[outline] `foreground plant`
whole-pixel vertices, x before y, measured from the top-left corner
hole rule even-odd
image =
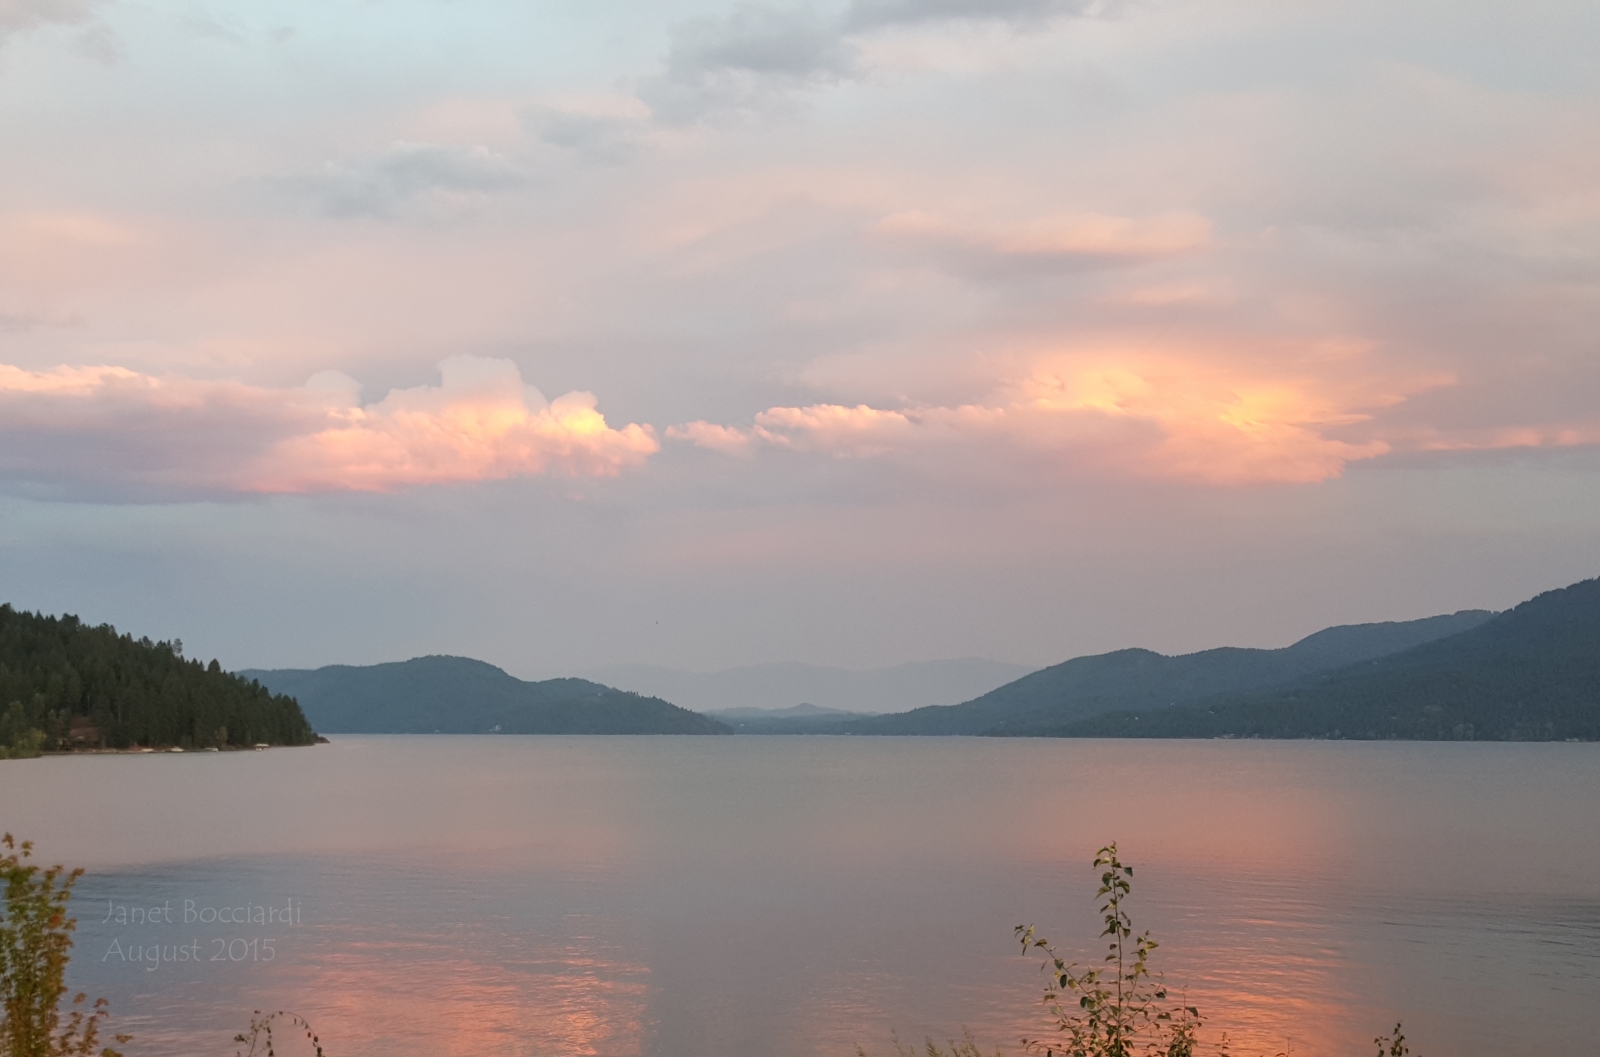
[[[32,842],[16,842],[9,832],[0,839],[0,882],[4,887],[0,931],[0,1057],[122,1057],[115,1049],[99,1047],[99,1025],[108,1014],[104,998],[87,1007],[87,994],[79,993],[68,1003],[63,1024],[62,1002],[67,992],[63,979],[77,921],[66,914],[72,888],[84,871],[67,871],[59,865],[44,869],[31,861]],[[115,1035],[114,1042],[126,1043],[132,1036]]]
[[[294,1013],[280,1010],[263,1016],[260,1010],[255,1010],[248,1031],[235,1036],[234,1041],[242,1046],[236,1053],[236,1057],[276,1057],[274,1044],[273,1023],[281,1017],[295,1030],[304,1034],[314,1048],[316,1057],[325,1057],[319,1040],[304,1017]]]
[[[1168,991],[1159,977],[1150,973],[1149,956],[1159,946],[1147,932],[1136,934],[1123,904],[1131,893],[1133,867],[1120,862],[1115,842],[1100,849],[1093,864],[1103,869],[1098,895],[1105,929],[1099,935],[1110,940],[1102,968],[1080,969],[1059,956],[1048,940],[1037,936],[1033,926],[1018,926],[1014,931],[1025,953],[1038,948],[1048,956],[1042,968],[1050,974],[1044,997],[1061,1039],[1053,1043],[1023,1039],[1025,1048],[1063,1057],[1133,1057],[1137,1054],[1160,1054],[1169,1057],[1193,1057],[1202,1018],[1197,1007],[1168,1003]],[[1219,1044],[1218,1054],[1227,1054],[1226,1035]]]
[[[1043,951],[1047,958],[1040,968],[1049,975],[1043,999],[1054,1021],[1057,1034],[1054,1040],[1022,1039],[1023,1048],[1050,1057],[1193,1057],[1200,1052],[1199,1032],[1204,1020],[1197,1006],[1171,1002],[1161,977],[1150,969],[1150,954],[1160,945],[1146,932],[1136,934],[1124,904],[1131,894],[1133,868],[1120,860],[1115,842],[1098,850],[1093,866],[1102,869],[1097,896],[1104,926],[1099,938],[1110,940],[1100,968],[1080,968],[1059,955],[1049,941],[1037,935],[1033,926],[1016,926],[1015,934],[1024,952]],[[925,1042],[924,1057],[986,1057],[968,1032],[947,1051],[929,1039]],[[1410,1052],[1398,1022],[1392,1035],[1377,1037],[1378,1057],[1409,1057]],[[1228,1057],[1228,1038],[1224,1034],[1214,1047],[1215,1057]],[[893,1043],[898,1057],[918,1057],[918,1051],[902,1047],[896,1038]],[[1287,1049],[1273,1057],[1291,1057]],[[858,1047],[858,1057],[867,1057],[864,1049]]]
[[[1411,1052],[1406,1045],[1401,1023],[1396,1022],[1392,1036],[1377,1036],[1374,1041],[1378,1048],[1376,1057],[1407,1057]]]

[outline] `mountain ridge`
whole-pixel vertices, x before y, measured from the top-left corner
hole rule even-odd
[[[363,666],[331,665],[316,669],[251,669],[238,673],[276,691],[294,695],[309,718],[323,733],[678,734],[731,734],[727,725],[657,698],[643,696],[582,679],[562,678],[532,682],[521,680],[484,661],[447,655],[429,655],[402,661]]]
[[[1229,692],[1239,692],[1283,684],[1321,671],[1382,656],[1465,631],[1494,617],[1489,610],[1464,610],[1456,613],[1405,621],[1332,626],[1309,635],[1286,647],[1274,650],[1224,647],[1171,657],[1138,647],[1074,658],[1030,674],[969,701],[954,706],[931,706],[904,712],[841,723],[839,733],[872,734],[999,735],[1021,736],[1045,731],[1090,716],[1131,709],[1156,709]]]
[[[1247,695],[1219,695],[1191,704],[1145,712],[1119,711],[1064,724],[1052,734],[1059,736],[1343,738],[1402,738],[1416,740],[1600,740],[1600,577],[1542,593],[1470,629],[1393,654],[1322,673],[1289,686]]]

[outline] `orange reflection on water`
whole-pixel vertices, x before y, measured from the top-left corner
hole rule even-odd
[[[1340,986],[1326,959],[1329,951],[1298,955],[1265,955],[1253,950],[1240,950],[1230,959],[1226,952],[1207,952],[1214,957],[1204,971],[1173,973],[1168,976],[1175,983],[1181,976],[1188,984],[1174,995],[1187,1004],[1197,1006],[1206,1018],[1206,1036],[1215,1040],[1227,1035],[1232,1052],[1243,1057],[1289,1052],[1307,1057],[1333,1057],[1347,1053],[1360,1038],[1346,1038],[1351,1032],[1350,997]]]
[[[337,953],[296,971],[293,986],[299,993],[299,1009],[324,1032],[323,1043],[347,1057],[396,1053],[425,1053],[446,1057],[482,1057],[487,1054],[551,1053],[632,1057],[643,1052],[650,973],[642,964],[614,960],[593,951],[570,946],[529,951],[522,958],[501,960],[470,956],[475,952],[426,949],[407,942],[368,941],[345,944]]]

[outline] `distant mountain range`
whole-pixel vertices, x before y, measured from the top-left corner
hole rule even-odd
[[[776,734],[811,733],[817,723],[837,723],[844,720],[862,718],[862,714],[803,703],[793,707],[781,709],[741,708],[711,711],[704,714],[727,724],[738,734]]]
[[[1338,738],[1390,738],[1444,740],[1600,740],[1600,578],[1545,593],[1458,634],[1358,664],[1346,666],[1261,692],[1220,694],[1176,708],[1116,712],[1038,732],[1068,736]]]
[[[323,733],[682,734],[729,734],[730,726],[654,697],[645,697],[581,679],[556,679],[525,682],[488,663],[461,657],[431,656],[364,667],[337,665],[311,670],[249,670],[238,673],[278,693],[295,698],[314,728]]]
[[[111,627],[0,609],[0,757],[91,745],[214,748],[257,744],[305,744],[324,733],[677,734],[782,734],[1471,739],[1496,740],[1600,740],[1600,578],[1545,593],[1502,613],[1474,610],[1419,620],[1331,627],[1279,650],[1221,648],[1173,657],[1138,648],[1074,659],[1039,670],[973,658],[856,672],[801,664],[759,665],[706,675],[640,666],[605,668],[618,683],[653,686],[709,713],[587,679],[521,680],[490,664],[462,657],[432,656],[388,664],[228,672],[183,658],[181,645],[119,635]],[[876,715],[911,699],[922,707]],[[964,693],[960,703],[928,704]]]
[[[937,705],[881,716],[811,716],[738,732],[769,734],[971,734],[982,736],[1063,736],[1067,724],[1106,713],[1163,708],[1212,696],[1285,686],[1315,673],[1328,672],[1470,630],[1494,616],[1484,608],[1444,616],[1382,624],[1353,624],[1327,628],[1282,649],[1220,648],[1171,657],[1144,649],[1126,649],[1074,659],[1046,667],[958,705]]]
[[[1173,657],[1138,648],[1073,659],[1038,671],[957,706],[919,708],[904,713],[839,722],[839,733],[870,734],[988,735],[1055,735],[1071,722],[1114,711],[1158,709],[1223,694],[1234,694],[1288,684],[1305,677],[1392,654],[1476,627],[1493,617],[1489,611],[1467,611],[1417,620],[1331,627],[1281,649],[1220,648]]]
[[[1418,620],[1329,627],[1282,649],[1219,648],[1175,657],[1135,648],[1075,659],[988,686],[1019,667],[971,659],[856,672],[805,665],[765,665],[706,675],[634,666],[605,669],[613,680],[648,686],[708,710],[705,716],[659,699],[578,678],[523,682],[488,664],[459,657],[430,657],[363,668],[336,666],[310,671],[247,671],[239,674],[296,699],[315,728],[327,732],[690,733],[913,735],[1519,739],[1600,738],[1600,579],[1544,594],[1502,614],[1477,609]],[[951,697],[962,681],[987,687],[964,701],[867,716],[913,693]],[[806,696],[784,707],[770,707],[801,693]]]
[[[747,708],[775,710],[805,704],[863,714],[895,712],[927,705],[953,704],[968,700],[1035,670],[1030,666],[978,658],[961,658],[905,664],[861,671],[799,663],[774,663],[740,667],[712,673],[701,673],[644,665],[613,665],[579,673],[586,677],[614,687],[657,696],[705,713]]]

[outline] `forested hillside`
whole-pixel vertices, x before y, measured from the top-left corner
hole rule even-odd
[[[488,663],[464,657],[430,656],[369,666],[335,665],[313,670],[263,670],[247,672],[275,690],[294,694],[321,731],[332,733],[675,734],[728,734],[731,729],[717,721],[652,697],[645,697],[581,679],[521,680]]]
[[[207,665],[182,657],[181,644],[119,634],[111,625],[88,626],[75,616],[51,617],[17,610],[0,604],[0,753],[22,755],[80,747],[246,747],[257,743],[307,745],[317,738],[295,701],[221,670],[216,660]]]
[[[1188,706],[1155,710],[1125,711],[1068,724],[1047,732],[1067,736],[1227,737],[1467,740],[1600,740],[1600,578],[1540,595],[1470,630],[1396,654],[1322,674],[1267,693],[1217,696]]]

